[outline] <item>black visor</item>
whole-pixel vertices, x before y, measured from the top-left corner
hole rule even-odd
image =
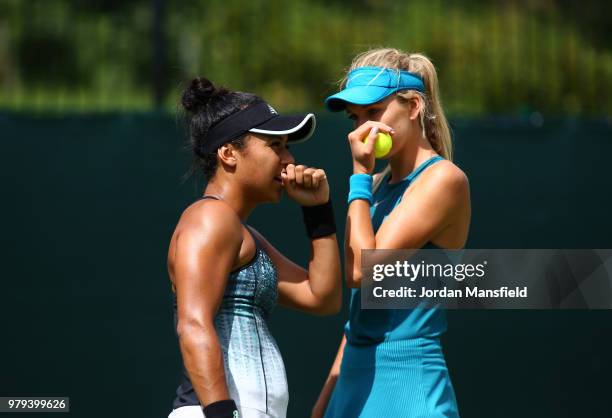
[[[205,154],[214,151],[222,145],[249,132],[275,136],[288,135],[288,142],[295,143],[307,140],[315,130],[316,121],[313,113],[291,116],[279,115],[273,107],[263,101],[257,101],[246,108],[225,118],[210,129],[202,150]]]

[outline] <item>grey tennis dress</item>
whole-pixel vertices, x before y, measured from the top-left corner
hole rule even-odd
[[[249,227],[245,226],[252,235],[256,245],[256,253],[252,260],[244,266],[230,273],[223,298],[215,320],[215,325],[223,354],[226,379],[230,397],[235,400],[242,418],[285,418],[288,404],[288,389],[284,364],[278,347],[267,326],[266,319],[277,303],[277,285],[278,281],[276,268]],[[199,401],[183,364],[182,381],[177,390],[170,417],[203,417]],[[177,303],[174,295],[174,310],[175,326],[177,322]]]

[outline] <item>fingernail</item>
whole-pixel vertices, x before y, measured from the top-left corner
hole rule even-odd
[[[380,129],[376,126],[372,128],[370,132],[370,135],[373,136],[377,135],[377,134],[379,130]]]

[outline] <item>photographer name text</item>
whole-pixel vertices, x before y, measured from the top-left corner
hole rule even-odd
[[[420,291],[411,287],[403,286],[397,289],[384,289],[383,287],[377,286],[372,289],[373,296],[377,298],[471,298],[525,298],[529,295],[527,287],[520,287],[510,288],[505,286],[495,289],[483,289],[476,287],[467,287],[463,289],[449,289],[445,287],[440,289],[430,289],[425,287],[421,287]]]

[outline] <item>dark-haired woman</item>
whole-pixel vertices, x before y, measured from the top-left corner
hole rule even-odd
[[[257,96],[216,87],[206,79],[198,78],[183,92],[182,103],[189,116],[190,141],[197,161],[208,181],[202,197],[183,212],[171,240],[168,256],[168,269],[175,293],[175,318],[184,367],[183,380],[178,389],[170,417],[242,418],[285,418],[288,401],[288,390],[283,362],[277,346],[266,325],[266,318],[277,302],[284,306],[319,315],[337,313],[341,306],[340,261],[326,175],[323,170],[296,165],[286,144],[307,140],[315,128],[315,115],[283,116]],[[287,259],[259,233],[245,223],[252,210],[261,203],[279,201],[283,190],[302,207],[305,226],[311,242],[311,254],[308,271]]]

